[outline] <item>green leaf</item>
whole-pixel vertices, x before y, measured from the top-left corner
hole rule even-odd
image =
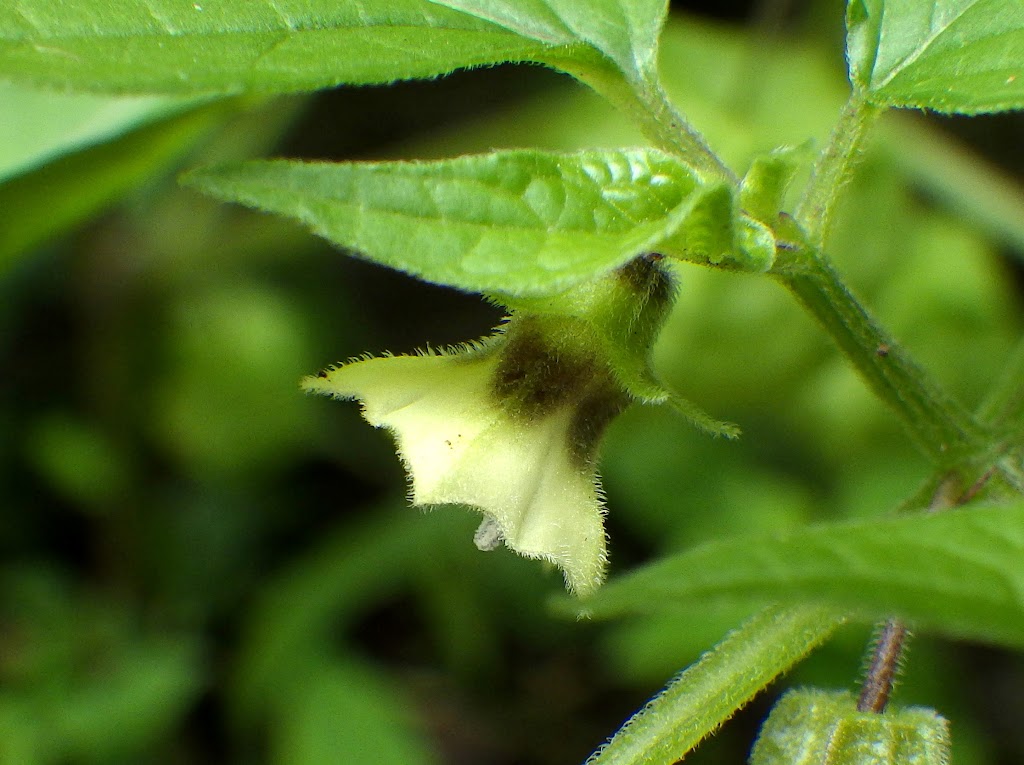
[[[751,618],[685,671],[623,726],[613,738],[587,762],[591,765],[639,765],[676,762],[716,729],[776,677],[786,671],[829,636],[842,620],[833,612],[819,607],[801,606],[789,609],[772,606]]]
[[[778,217],[784,206],[786,192],[803,159],[809,154],[809,143],[799,146],[783,146],[755,156],[742,180],[740,190],[740,204],[743,210],[754,219],[770,227],[775,227],[778,223]]]
[[[694,193],[688,203],[688,209],[681,226],[659,247],[663,253],[691,262],[733,270],[763,272],[769,270],[774,262],[776,240],[769,228],[739,211],[736,188],[726,183],[713,183],[702,187]]]
[[[438,4],[462,11],[553,47],[587,44],[614,62],[621,71],[627,74],[652,75],[655,71],[658,39],[667,11],[667,2],[663,0],[591,0],[587,3],[576,0],[432,0]]]
[[[850,0],[847,16],[848,36],[847,46],[851,81],[876,103],[972,114],[1024,108],[1024,76],[1020,53],[1024,48],[1024,7],[1016,0]]]
[[[553,154],[534,151],[511,151],[432,162],[352,163],[328,164],[279,161],[246,163],[195,170],[182,181],[218,198],[297,218],[322,236],[373,261],[429,281],[471,291],[515,295],[549,295],[610,270],[651,249],[675,230],[689,213],[687,202],[698,182],[684,165],[657,151],[640,149]]]
[[[671,608],[673,604],[725,599],[768,602],[822,601],[847,609],[868,621],[892,614],[917,622],[920,627],[1018,647],[1024,645],[1024,503],[1003,507],[967,508],[934,514],[818,526],[787,534],[716,541],[658,562],[611,582],[585,603],[588,612],[604,617],[628,613],[645,613]]]
[[[356,0],[280,0],[252,3],[211,0],[139,0],[118,4],[54,3],[49,0],[15,0],[0,5],[0,77],[50,86],[111,92],[234,93],[245,91],[292,92],[347,84],[387,83],[398,79],[433,77],[460,68],[511,61],[533,61],[549,46],[480,19],[435,5],[425,0],[390,0],[373,4]]]

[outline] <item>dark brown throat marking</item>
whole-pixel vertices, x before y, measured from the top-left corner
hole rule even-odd
[[[618,276],[638,295],[643,296],[645,303],[652,302],[656,305],[664,305],[672,300],[675,290],[675,284],[671,274],[660,264],[665,257],[656,253],[650,253],[635,258],[620,268],[617,272]]]
[[[614,387],[609,387],[593,391],[581,404],[574,413],[568,432],[568,445],[573,462],[580,467],[593,465],[596,461],[598,449],[605,431],[612,421],[628,407],[631,401],[628,395]]]
[[[590,358],[562,349],[547,339],[528,317],[524,317],[511,331],[493,380],[493,390],[513,417],[531,422],[552,415],[567,408],[572,410],[566,445],[573,461],[580,468],[592,465],[602,436],[609,423],[629,405],[631,399],[619,386],[607,365],[594,358]]]
[[[596,375],[604,373],[593,360],[567,352],[546,340],[538,328],[527,318],[512,330],[496,371],[493,384],[495,394],[509,403],[510,408],[518,415],[529,418],[543,417],[581,399]]]

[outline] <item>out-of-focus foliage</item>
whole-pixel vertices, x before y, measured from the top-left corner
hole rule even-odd
[[[563,621],[545,608],[562,577],[504,552],[481,554],[472,547],[473,513],[446,507],[425,514],[404,508],[403,478],[386,435],[363,426],[354,407],[300,397],[297,380],[320,367],[374,348],[398,352],[485,335],[500,317],[480,301],[349,259],[290,223],[216,204],[176,185],[167,168],[270,155],[343,158],[436,157],[525,145],[561,150],[642,143],[619,115],[567,79],[533,68],[476,71],[391,90],[331,92],[297,114],[295,101],[274,101],[244,113],[223,104],[172,116],[7,178],[0,185],[0,241],[12,241],[0,282],[0,763],[498,763],[579,762],[662,684],[751,613],[751,606],[727,600],[666,615],[603,623]],[[901,430],[789,296],[766,279],[681,266],[679,302],[657,347],[655,367],[677,390],[745,429],[740,442],[711,441],[662,410],[634,408],[611,428],[603,451],[613,573],[708,540],[797,529],[809,522],[878,517],[918,490],[928,470]],[[828,248],[856,290],[928,368],[968,404],[977,405],[1022,332],[1018,252],[997,249],[1020,219],[1010,195],[1003,214],[977,203],[993,177],[974,157],[957,155],[972,171],[973,204],[959,204],[941,154],[951,139],[931,131],[929,143],[899,140],[902,113],[882,127],[844,201]],[[676,20],[662,41],[662,65],[675,99],[737,172],[768,148],[824,137],[843,97],[842,61],[820,30],[771,40],[730,27]],[[925,634],[913,645],[898,700],[938,708],[954,725],[954,761],[966,765],[1023,760],[1020,658],[988,648],[942,642]],[[799,668],[796,679],[841,688],[854,684],[867,631],[851,626]],[[692,762],[742,762],[766,705],[758,702],[692,756]],[[135,174],[113,163],[125,144],[203,112],[202,128],[175,132],[174,149]],[[8,240],[25,219],[52,220],[66,203],[81,211],[70,234],[66,223]],[[87,167],[111,172],[121,204],[113,211],[89,201],[102,185]],[[517,94],[467,118],[464,105],[504,91]],[[70,133],[51,144],[72,148]]]
[[[0,102],[4,102],[6,119],[0,122],[0,207],[4,212],[4,224],[0,231],[0,275],[12,260],[59,232],[83,221],[130,191],[177,166],[193,144],[202,139],[233,105],[227,102],[203,106],[193,100],[158,98],[113,99],[76,95],[59,95],[0,84]]]

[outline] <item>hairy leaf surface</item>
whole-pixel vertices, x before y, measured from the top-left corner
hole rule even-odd
[[[512,151],[431,162],[356,163],[327,164],[282,161],[254,162],[197,170],[186,176],[184,182],[218,198],[295,218],[322,236],[373,261],[429,281],[471,291],[523,295],[551,294],[611,269],[652,248],[677,229],[689,212],[687,202],[697,187],[694,175],[677,161],[657,151],[642,149],[555,154],[533,151]]]
[[[823,601],[848,609],[869,620],[893,614],[915,621],[922,627],[1018,647],[1024,645],[1024,503],[1006,507],[967,508],[934,514],[819,526],[787,534],[713,542],[653,564],[610,583],[587,602],[588,610],[599,616],[655,611],[678,603],[714,599],[762,600],[766,602]]]
[[[244,91],[289,92],[328,87],[344,83],[385,83],[400,79],[437,76],[460,68],[510,61],[534,61],[548,46],[466,13],[450,10],[425,0],[255,0],[251,2],[212,0],[129,0],[101,5],[33,0],[11,0],[0,5],[0,77],[48,85],[109,92],[234,93]]]
[[[927,108],[945,112],[975,113],[1024,108],[1024,66],[1021,52],[1024,48],[1024,5],[1018,0],[851,0],[848,7],[848,53],[851,79],[855,86],[866,90],[872,101],[891,105]]]
[[[568,46],[583,43],[591,46],[614,62],[623,72],[648,74],[654,72],[658,36],[667,11],[666,0],[591,0],[587,3],[576,0],[432,0],[439,4],[463,11],[492,22],[528,38],[544,42],[552,46]]]

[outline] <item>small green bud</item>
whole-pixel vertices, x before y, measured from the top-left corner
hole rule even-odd
[[[950,761],[950,741],[947,721],[931,709],[914,707],[880,713],[857,711],[855,697],[847,692],[830,692],[812,689],[800,689],[786,693],[775,706],[762,728],[751,754],[750,765],[947,765]]]
[[[785,194],[794,176],[809,152],[809,143],[798,146],[783,146],[755,157],[741,183],[740,192],[740,205],[747,215],[774,229],[784,205]]]
[[[738,241],[736,259],[738,264],[742,266],[743,270],[762,273],[770,270],[775,261],[776,239],[771,229],[753,218],[741,214],[739,221],[737,237]]]

